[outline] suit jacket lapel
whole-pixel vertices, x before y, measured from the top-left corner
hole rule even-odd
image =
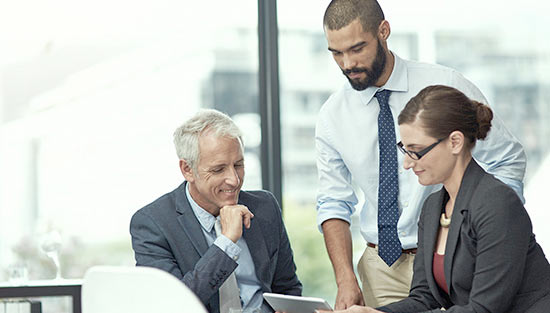
[[[463,223],[465,215],[468,210],[470,200],[479,180],[480,175],[483,171],[479,165],[472,158],[464,173],[457,197],[453,210],[446,246],[444,262],[444,269],[446,281],[449,292],[451,292],[452,270],[454,258],[459,237],[460,230]]]
[[[444,271],[447,288],[451,293],[451,282],[452,278],[451,274],[452,264],[457,245],[459,232],[464,219],[462,213],[457,205],[459,203],[457,196],[457,201],[453,210],[451,223],[448,234],[445,251],[444,264]]]
[[[263,285],[270,281],[269,276],[269,257],[264,235],[261,229],[266,229],[265,221],[257,217],[252,219],[251,226],[249,229],[244,229],[243,236],[249,249],[251,255],[255,266],[256,274]],[[206,240],[203,234],[201,226],[196,217],[188,201],[185,190],[187,182],[185,182],[177,189],[176,200],[176,209],[181,215],[177,218],[187,236],[200,256],[201,256],[207,251],[208,247]],[[247,206],[254,215],[255,208],[251,208],[248,204],[242,203],[239,198],[239,203]]]
[[[428,283],[428,285],[432,291],[432,293],[440,304],[443,305],[447,302],[441,295],[437,284],[433,275],[433,258],[439,227],[439,219],[442,206],[445,199],[446,191],[442,188],[438,193],[437,205],[432,207],[432,211],[426,215],[424,222],[424,234],[423,238],[424,244],[424,256],[426,276]]]
[[[182,183],[177,191],[176,198],[176,211],[182,214],[177,218],[187,236],[190,242],[191,242],[198,253],[201,257],[205,253],[208,248],[208,246],[202,230],[201,226],[192,209],[187,198],[186,193],[186,186],[187,182]]]
[[[244,229],[243,236],[249,249],[251,255],[255,266],[255,271],[258,278],[263,285],[270,281],[269,276],[269,261],[270,261],[264,236],[262,229],[267,229],[264,225],[265,221],[258,217],[252,219],[250,229]],[[252,213],[254,214],[255,209],[247,206]],[[242,203],[239,200],[239,204],[247,205]]]

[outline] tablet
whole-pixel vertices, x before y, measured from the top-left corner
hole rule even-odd
[[[332,311],[331,307],[323,298],[307,297],[295,296],[271,293],[263,293],[264,298],[271,306],[274,310],[279,312],[294,313],[314,313],[316,309],[320,309]]]

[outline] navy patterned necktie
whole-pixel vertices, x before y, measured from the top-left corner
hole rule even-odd
[[[399,217],[398,204],[398,171],[395,129],[392,113],[389,106],[389,99],[391,91],[387,90],[380,90],[375,94],[380,106],[380,112],[378,118],[379,168],[378,211],[378,252],[380,256],[389,267],[401,256],[402,250],[397,231],[397,224]]]

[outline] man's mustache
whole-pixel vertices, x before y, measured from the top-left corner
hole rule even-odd
[[[346,75],[348,75],[352,73],[365,73],[369,71],[365,68],[351,68],[353,69],[343,70],[341,71]]]

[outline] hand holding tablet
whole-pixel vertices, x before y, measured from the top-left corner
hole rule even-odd
[[[278,312],[293,313],[315,313],[315,310],[321,309],[324,310],[332,311],[331,307],[325,300],[321,298],[309,297],[305,297],[286,295],[271,293],[264,293],[263,296],[265,300],[269,303],[274,310]]]

